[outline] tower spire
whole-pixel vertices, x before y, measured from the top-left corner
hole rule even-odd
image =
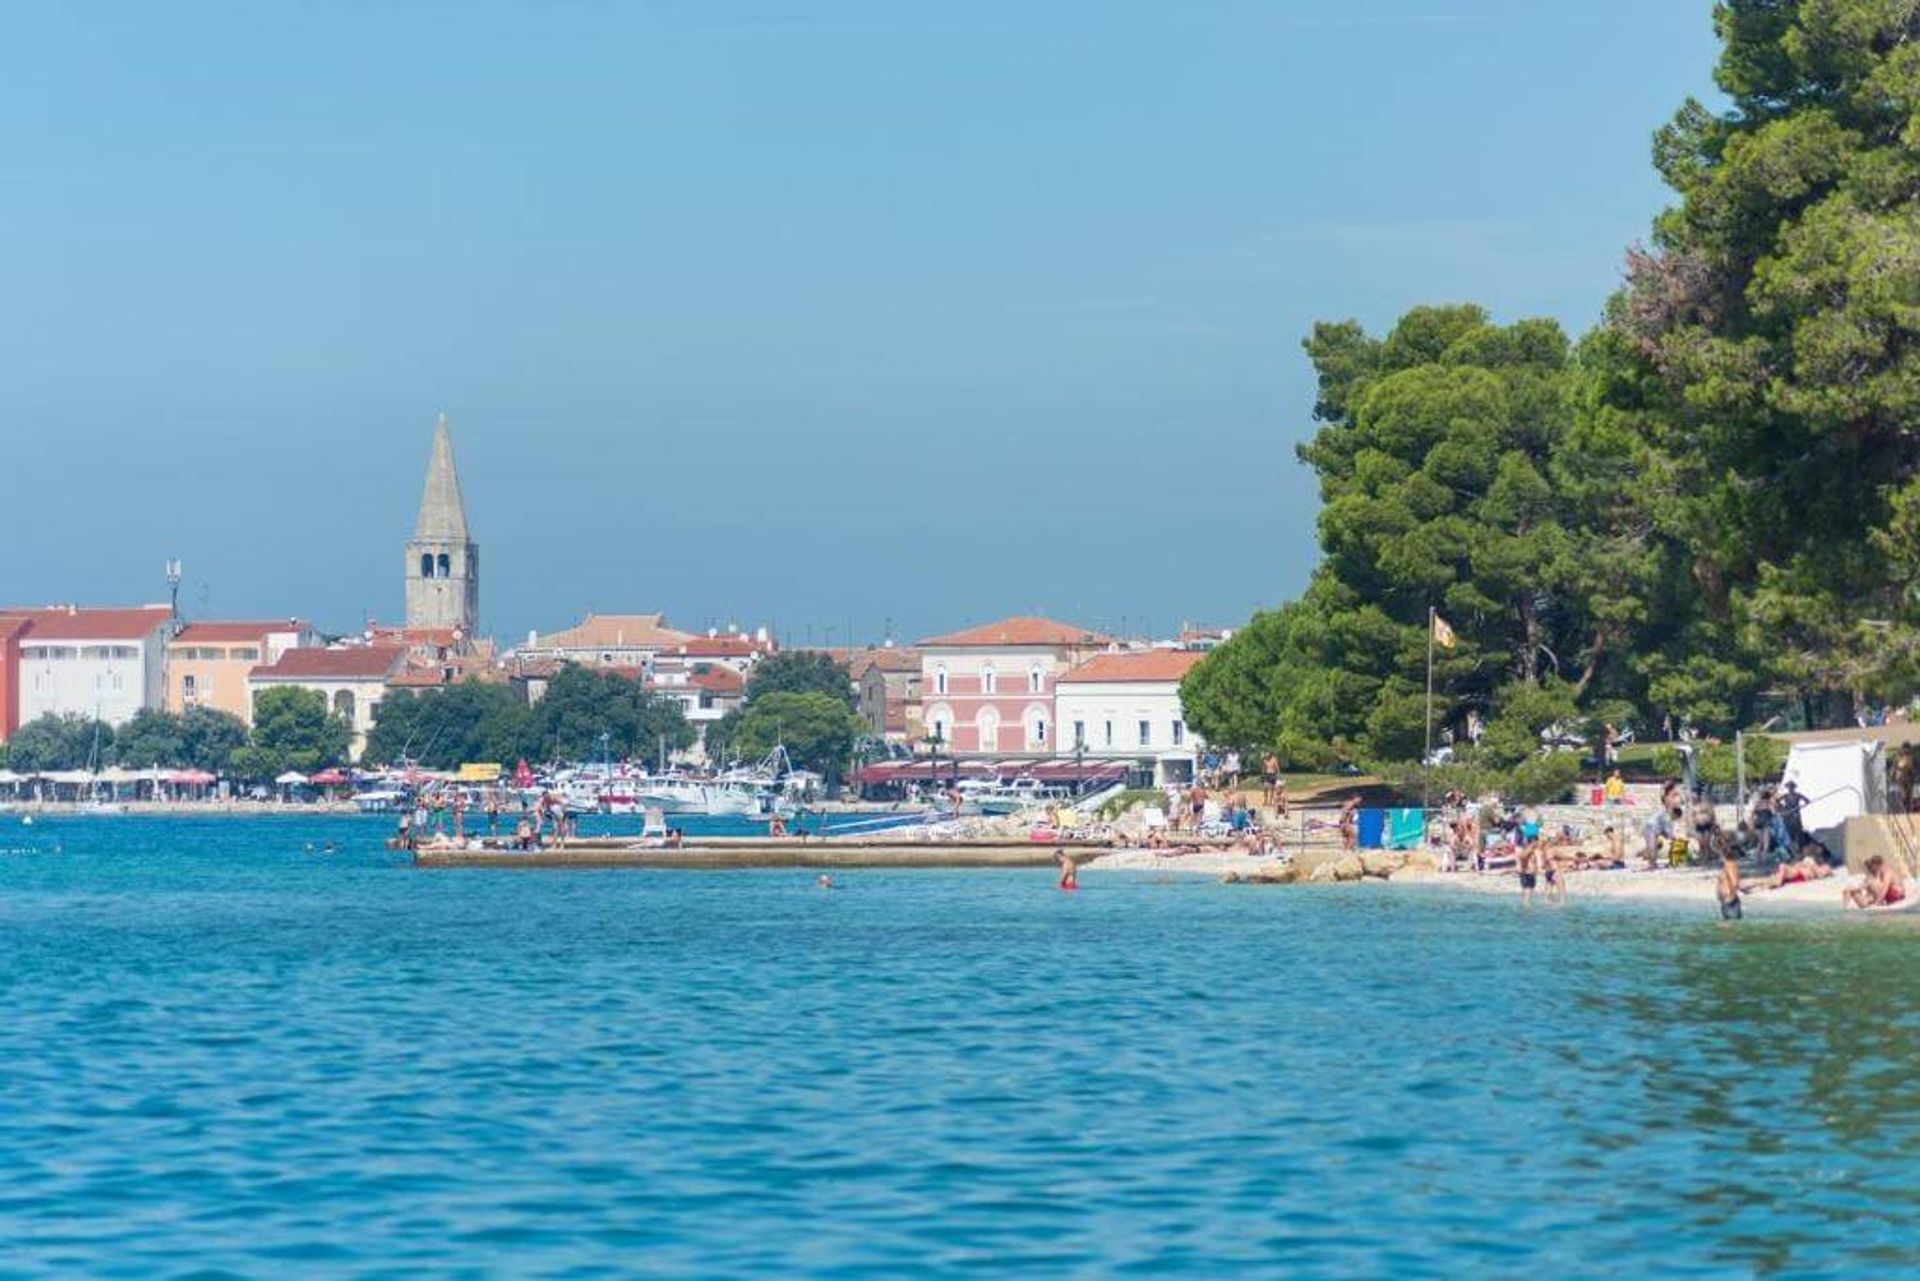
[[[415,539],[465,543],[469,537],[464,505],[446,416],[443,412],[438,415],[432,442],[424,489],[414,534]]]

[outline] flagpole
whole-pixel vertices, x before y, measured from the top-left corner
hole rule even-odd
[[[1433,749],[1433,681],[1436,608],[1430,605],[1428,612],[1426,646],[1425,750],[1422,775],[1423,779],[1422,807],[1423,815],[1430,805],[1430,778]]]

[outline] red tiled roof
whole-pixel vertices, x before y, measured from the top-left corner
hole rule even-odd
[[[590,614],[577,626],[557,632],[536,635],[530,649],[607,650],[622,648],[670,649],[694,640],[694,636],[666,627],[663,614],[605,615]]]
[[[1107,683],[1156,682],[1177,683],[1206,656],[1192,651],[1152,650],[1098,655],[1059,677],[1060,683]]]
[[[687,684],[718,693],[737,693],[744,689],[745,679],[740,673],[729,667],[716,665],[690,674]]]
[[[384,679],[392,675],[405,658],[406,650],[397,647],[375,646],[344,648],[298,648],[287,650],[274,665],[255,667],[250,674],[252,678],[272,680],[329,679]]]
[[[921,667],[921,657],[915,650],[896,647],[880,647],[857,652],[848,664],[850,673],[857,681],[869,670],[877,667],[880,671],[901,673],[918,672]]]
[[[721,636],[697,636],[679,646],[677,652],[689,657],[746,657],[761,653],[771,652],[774,647],[771,641],[761,641],[745,634],[732,634]]]
[[[204,621],[187,624],[174,638],[176,643],[193,644],[259,640],[269,634],[307,631],[309,625],[295,618],[272,621]]]
[[[0,614],[0,640],[8,639],[16,632],[24,630],[30,626],[30,620],[22,616]]]
[[[446,671],[440,668],[407,667],[387,677],[386,684],[391,688],[437,688],[448,684]]]
[[[171,610],[164,606],[131,608],[54,608],[7,610],[0,611],[27,619],[31,624],[31,635],[39,639],[56,640],[140,640],[170,621]]]
[[[1060,646],[1086,646],[1111,644],[1111,638],[1083,628],[1043,618],[1013,617],[923,640],[919,644],[930,647]]]

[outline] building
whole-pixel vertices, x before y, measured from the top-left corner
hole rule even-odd
[[[849,664],[850,671],[857,666],[858,710],[870,733],[891,743],[916,743],[924,736],[921,696],[922,679],[921,656],[913,650],[884,647],[859,652]]]
[[[1191,781],[1200,744],[1187,728],[1180,696],[1180,682],[1205,656],[1199,651],[1157,649],[1096,655],[1059,677],[1055,710],[1061,727],[1060,752],[1091,760],[1125,760],[1151,770],[1156,785]]]
[[[232,715],[251,725],[252,705],[249,676],[256,667],[275,664],[288,649],[320,646],[321,638],[310,625],[294,618],[270,621],[209,621],[188,623],[167,643],[165,708],[177,714],[194,707],[205,707]]]
[[[14,687],[17,713],[13,729],[49,714],[97,717],[118,728],[143,708],[162,708],[165,703],[165,663],[167,643],[175,626],[169,606],[154,606],[124,609],[64,607],[0,611],[12,620],[10,645],[17,654],[17,664],[8,683]]]
[[[413,538],[406,545],[405,586],[406,627],[410,629],[447,629],[461,641],[476,636],[479,620],[480,563],[477,544],[471,540],[446,417],[442,413],[436,422],[422,499]]]
[[[748,673],[760,661],[776,652],[778,648],[765,628],[751,634],[739,631],[719,632],[710,630],[706,635],[693,637],[672,652],[679,657],[696,662],[708,662],[726,665],[743,674]]]
[[[924,640],[919,645],[925,734],[949,753],[980,756],[1053,754],[1056,746],[1054,696],[1057,677],[1114,644],[1112,639],[1084,628],[1043,618],[1015,617]]]
[[[523,663],[569,662],[598,667],[649,669],[660,655],[680,649],[703,639],[667,626],[663,614],[604,615],[590,613],[576,626],[556,632],[530,634],[525,645],[514,656]]]
[[[284,651],[276,662],[255,667],[248,676],[249,697],[255,700],[268,689],[291,686],[317,690],[326,700],[329,711],[346,719],[352,731],[350,756],[358,761],[373,723],[374,710],[388,689],[388,682],[407,665],[407,650],[383,645],[323,648],[295,648]]]
[[[694,761],[709,761],[707,733],[713,724],[743,704],[746,678],[739,670],[725,662],[705,659],[688,660],[672,657],[660,659],[641,679],[645,688],[652,692],[676,700],[698,737],[689,755]]]
[[[12,615],[0,615],[0,743],[6,742],[19,727],[20,638],[28,631],[30,624],[26,618]]]

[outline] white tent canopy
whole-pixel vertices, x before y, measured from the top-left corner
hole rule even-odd
[[[308,782],[307,776],[296,771],[289,770],[276,778],[275,783],[281,786],[289,786],[302,785]]]

